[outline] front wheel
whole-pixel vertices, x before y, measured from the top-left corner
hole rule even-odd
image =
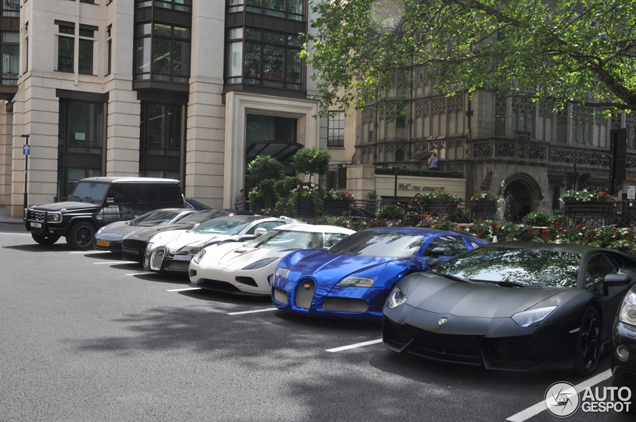
[[[47,246],[56,243],[60,236],[47,236],[36,233],[31,233],[32,237],[38,244]]]
[[[95,230],[91,223],[85,222],[78,222],[73,225],[69,230],[66,236],[67,242],[71,246],[76,249],[84,250],[93,249],[93,243]]]
[[[599,361],[601,350],[601,319],[598,310],[593,307],[589,307],[585,312],[583,316],[577,339],[574,372],[580,375],[588,375],[594,372]]]

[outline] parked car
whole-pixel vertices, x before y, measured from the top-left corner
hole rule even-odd
[[[176,208],[165,208],[163,209],[155,210],[128,221],[123,221],[111,223],[99,229],[95,234],[94,248],[97,250],[105,250],[117,253],[122,253],[123,237],[142,228],[162,226],[173,224],[196,212],[194,209]]]
[[[209,209],[191,214],[179,222],[171,224],[140,229],[123,237],[122,246],[123,259],[139,262],[139,264],[143,264],[144,254],[150,239],[159,233],[174,230],[188,230],[199,224],[203,223],[218,217],[233,215],[253,215],[250,212],[227,209]]]
[[[159,272],[179,272],[187,274],[191,259],[205,247],[221,242],[243,242],[257,237],[278,226],[291,223],[296,220],[285,217],[278,218],[270,217],[239,215],[220,217],[202,223],[189,230],[174,230],[157,234],[149,242],[144,255],[144,269]]]
[[[631,403],[634,404],[634,394],[636,394],[636,284],[626,294],[621,304],[614,322],[612,333],[612,343],[611,364],[614,386],[619,387],[628,387],[632,393]]]
[[[173,207],[185,208],[185,204],[178,180],[140,177],[94,177],[80,180],[68,200],[64,202],[35,206],[25,211],[25,226],[37,243],[44,245],[54,244],[60,237],[65,236],[68,244],[75,248],[84,250],[93,248],[94,234],[99,228],[113,222],[130,220],[155,209]]]
[[[272,282],[275,270],[278,264],[283,257],[294,250],[322,248],[334,243],[356,232],[349,229],[326,225],[290,224],[273,228],[264,235],[242,244],[232,243],[219,244],[202,249],[193,259],[190,264],[189,273],[191,283],[206,289],[236,293],[262,295],[270,295]]]
[[[211,209],[210,207],[204,204],[203,203],[192,198],[185,198],[186,206],[193,209],[197,211],[202,211]]]
[[[428,261],[432,258],[444,261],[453,256],[487,243],[482,239],[454,232],[411,227],[367,229],[353,234],[326,250],[301,250],[293,252],[284,257],[276,269],[272,291],[273,303],[280,309],[310,315],[349,318],[381,318],[384,302],[396,283],[408,274],[429,269]]]
[[[486,245],[457,257],[425,273],[415,273],[404,278],[390,294],[385,307],[382,332],[385,346],[393,351],[414,353],[430,359],[477,365],[490,369],[521,371],[543,368],[573,369],[576,373],[588,375],[595,370],[603,347],[609,343],[615,315],[626,293],[636,280],[636,263],[633,257],[616,251],[582,245],[548,244],[533,242],[503,242]]]

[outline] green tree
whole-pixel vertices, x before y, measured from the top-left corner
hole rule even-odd
[[[406,95],[407,89],[431,81],[441,94],[451,95],[484,88],[553,101],[560,106],[570,103],[601,107],[615,111],[636,109],[636,0],[323,0],[313,6],[320,17],[310,23],[315,33],[308,36],[308,63],[315,68],[323,113],[332,105],[360,107],[368,102],[376,100],[395,87],[398,99]]]
[[[284,178],[284,168],[281,162],[270,156],[258,156],[248,164],[248,170],[251,176],[259,183],[267,179],[278,180]]]
[[[309,181],[311,181],[311,174],[325,175],[329,170],[329,163],[331,159],[330,155],[327,150],[321,150],[315,147],[313,148],[307,148],[299,150],[293,157],[293,166],[298,173],[309,175]]]

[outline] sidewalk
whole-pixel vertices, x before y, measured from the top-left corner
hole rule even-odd
[[[4,207],[0,207],[0,224],[11,224],[22,225],[24,224],[22,219],[18,218],[12,217],[9,209]]]

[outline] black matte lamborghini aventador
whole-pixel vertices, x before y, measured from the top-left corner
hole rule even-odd
[[[636,281],[636,258],[616,251],[587,246],[548,244],[533,242],[503,242],[487,245],[460,255],[424,273],[415,273],[404,278],[390,294],[385,305],[382,331],[385,346],[396,352],[408,352],[436,360],[478,365],[491,369],[526,371],[541,367],[569,368],[582,375],[594,372],[603,348],[609,343],[615,315],[626,293]]]

